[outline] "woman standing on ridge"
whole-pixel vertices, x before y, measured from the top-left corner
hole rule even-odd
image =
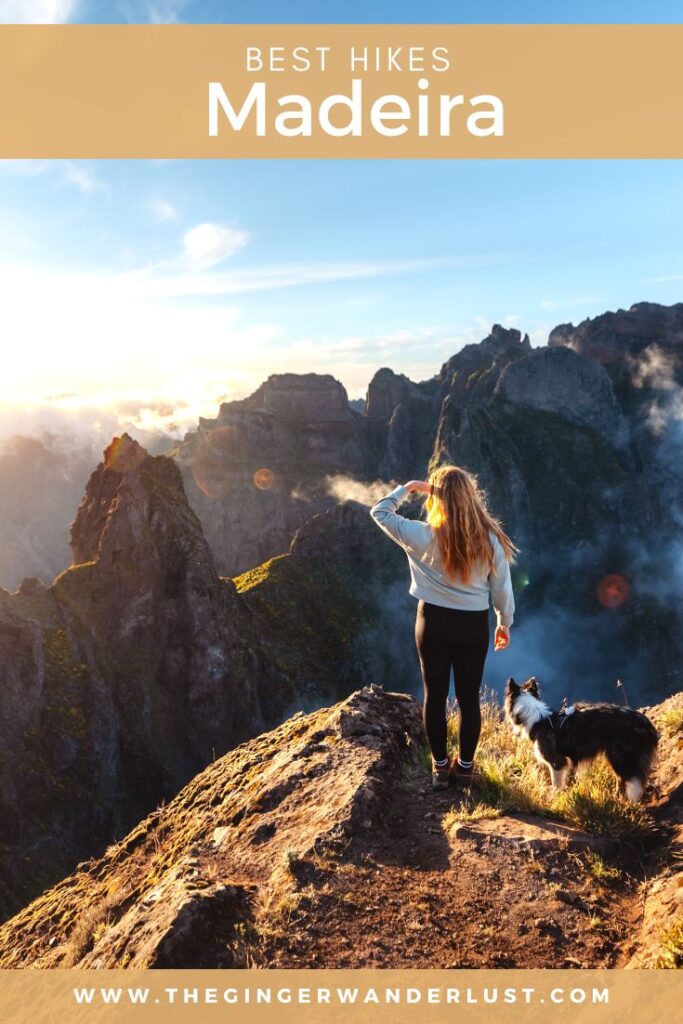
[[[472,777],[474,757],[481,729],[479,694],[489,639],[488,611],[490,594],[497,617],[494,647],[496,651],[509,647],[514,605],[509,566],[518,551],[497,520],[487,511],[486,498],[473,475],[461,468],[447,464],[432,472],[429,482],[413,481],[398,487],[375,504],[370,513],[375,523],[407,552],[411,577],[410,593],[418,599],[415,635],[424,686],[423,719],[432,754],[432,781],[434,788],[447,788],[451,777],[465,780]],[[460,712],[458,757],[451,763],[448,759],[446,709],[452,669]],[[426,522],[404,518],[395,510],[412,491],[426,495]]]

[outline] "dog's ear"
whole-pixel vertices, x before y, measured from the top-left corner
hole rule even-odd
[[[512,696],[517,696],[520,692],[521,688],[514,679],[515,678],[510,677],[507,681],[507,693]]]
[[[539,694],[539,689],[536,677],[530,677],[523,685],[523,689],[538,698]]]

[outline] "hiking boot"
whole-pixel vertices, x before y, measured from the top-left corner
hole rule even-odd
[[[450,778],[451,766],[450,762],[442,766],[436,765],[432,760],[432,785],[433,789],[448,789],[450,782]]]
[[[465,768],[461,766],[457,758],[454,758],[450,770],[450,779],[452,783],[460,788],[468,789],[478,777],[478,775],[473,766]]]

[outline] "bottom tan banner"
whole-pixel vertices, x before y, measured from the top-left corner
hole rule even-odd
[[[599,1024],[627,1019],[630,1024],[654,1020],[663,1023],[679,1019],[683,990],[680,972],[663,971],[483,970],[395,971],[387,970],[213,971],[167,970],[151,971],[0,971],[0,1019],[3,1024],[100,1021],[174,1022],[183,1021],[297,1022],[388,1021],[394,1024],[452,1021],[566,1022],[577,1021]]]

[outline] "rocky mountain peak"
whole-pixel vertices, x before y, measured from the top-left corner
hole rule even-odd
[[[147,453],[139,443],[130,437],[125,431],[120,437],[114,437],[105,450],[103,464],[106,469],[110,469],[123,475],[137,468],[145,458]]]
[[[161,547],[168,556],[175,545],[185,549],[191,544],[204,564],[211,565],[212,559],[197,519],[187,503],[180,471],[172,459],[151,455],[127,434],[113,439],[104,453],[104,459],[91,476],[71,529],[71,545],[75,563],[98,561],[101,566],[110,565],[125,553],[126,558],[135,557],[139,562],[142,550]]]
[[[245,399],[222,404],[218,419],[223,419],[232,412],[245,411],[256,412],[284,419],[301,422],[351,419],[355,415],[349,407],[347,392],[343,385],[330,374],[308,373],[304,374],[285,373],[271,375],[258,389]]]
[[[627,310],[609,311],[593,318],[588,318],[575,325],[571,323],[560,324],[550,332],[548,343],[550,347],[567,346],[584,355],[607,365],[638,356],[647,348],[654,345],[680,353],[681,343],[683,339],[683,303],[666,306],[657,303],[640,302],[634,304]]]
[[[490,346],[493,342],[504,346],[511,345],[520,344],[526,349],[530,349],[531,345],[528,333],[522,334],[517,328],[506,328],[499,324],[494,324],[488,337],[483,340],[482,344]]]
[[[523,358],[531,352],[530,338],[514,328],[505,328],[498,324],[494,324],[489,335],[480,342],[466,345],[443,365],[438,378],[440,384],[439,397],[461,408],[477,405],[490,400],[501,373],[509,363]]]
[[[369,420],[388,421],[397,407],[411,397],[420,397],[421,393],[419,387],[403,374],[397,374],[392,369],[385,367],[379,369],[373,376],[369,384],[367,392],[365,414]]]
[[[369,516],[367,506],[350,499],[336,504],[321,513],[314,515],[299,528],[292,541],[290,552],[295,560],[310,559],[329,564],[335,569],[343,566],[352,568],[360,564],[368,568],[375,562],[386,561],[386,552],[379,550],[375,559],[373,555],[378,548],[376,529]]]
[[[610,443],[619,444],[625,440],[628,432],[625,420],[617,402],[609,376],[600,363],[580,355],[572,349],[563,347],[535,349],[527,358],[510,363],[502,372],[496,387],[496,395],[519,406],[550,412],[593,429]]]

